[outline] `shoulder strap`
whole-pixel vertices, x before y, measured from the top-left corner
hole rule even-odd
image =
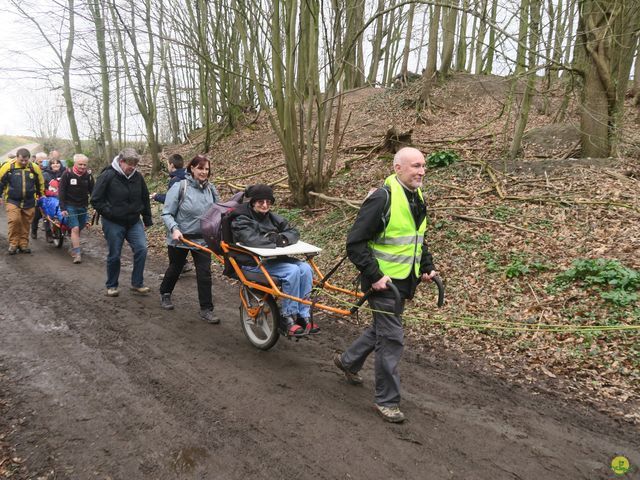
[[[385,205],[383,211],[382,222],[383,220],[383,232],[385,231],[390,218],[391,196],[391,191],[389,186],[385,185],[381,188],[386,194]]]
[[[184,200],[186,192],[187,186],[187,180],[185,179],[181,179],[183,180],[180,180],[179,194],[178,199],[178,207],[179,209]]]

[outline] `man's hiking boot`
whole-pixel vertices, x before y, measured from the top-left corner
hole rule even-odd
[[[357,373],[352,372],[347,369],[342,362],[342,353],[336,352],[333,357],[334,364],[344,373],[347,382],[352,385],[362,385],[363,381],[362,377]]]
[[[200,309],[200,318],[210,324],[219,324],[220,322],[220,318],[215,314],[213,310],[206,309],[202,309],[201,311]]]
[[[134,294],[141,295],[146,295],[150,292],[150,288],[145,286],[136,287],[131,285],[130,289]]]
[[[46,243],[53,243],[53,237],[51,232],[50,231],[47,231],[46,233],[45,231]]]
[[[383,406],[378,404],[374,404],[374,408],[377,412],[385,421],[393,423],[400,423],[404,422],[405,418],[404,414],[400,410],[398,406]]]
[[[30,254],[32,253],[30,248],[26,247],[24,248],[18,248],[18,253],[26,254]]]
[[[173,310],[174,306],[171,300],[171,294],[169,293],[164,293],[166,294],[161,294],[161,307],[166,310]]]
[[[9,255],[15,255],[17,253],[18,249],[17,247],[13,246],[9,246],[7,253]]]
[[[110,297],[115,297],[119,296],[119,290],[116,288],[107,288],[107,290],[106,295]]]
[[[78,264],[82,263],[82,258],[80,253],[73,255],[73,262],[74,264]]]
[[[31,234],[31,239],[32,239],[36,240],[37,238],[37,231],[32,231]]]

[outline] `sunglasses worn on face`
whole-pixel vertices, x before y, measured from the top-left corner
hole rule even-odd
[[[267,199],[258,199],[260,200],[255,200],[254,203],[259,204],[263,203],[267,205],[272,205],[273,203],[271,200]]]

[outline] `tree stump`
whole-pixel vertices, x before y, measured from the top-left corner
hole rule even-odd
[[[413,130],[411,129],[406,132],[397,132],[396,128],[392,127],[386,132],[385,136],[384,141],[380,150],[384,151],[385,150],[395,154],[399,150],[404,147],[412,145],[412,134]]]

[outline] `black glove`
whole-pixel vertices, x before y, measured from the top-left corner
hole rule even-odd
[[[276,232],[270,232],[265,235],[268,241],[277,245],[278,239],[279,234]]]
[[[276,242],[275,242],[277,247],[285,247],[289,245],[289,241],[286,236],[282,235],[284,234],[279,234],[278,233]]]

